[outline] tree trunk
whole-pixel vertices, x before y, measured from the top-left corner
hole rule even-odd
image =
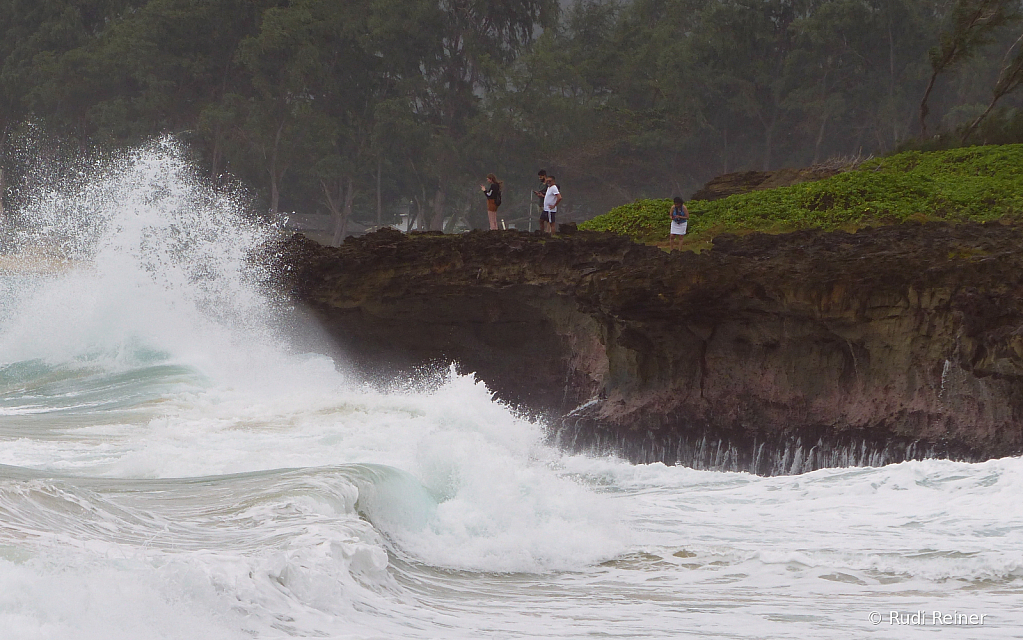
[[[270,209],[272,214],[277,214],[279,211],[279,184],[285,172],[285,169],[279,169],[279,152],[284,124],[282,120],[276,132],[272,151],[269,170],[271,183],[271,204]]]
[[[443,230],[446,233],[453,233],[456,227],[459,222],[465,222],[471,229],[472,227],[469,217],[471,210],[472,201],[470,200],[463,205],[463,209],[459,215],[453,215],[448,223]]]
[[[893,149],[898,144],[899,140],[898,120],[897,111],[895,104],[895,56],[894,39],[892,29],[892,12],[891,1],[889,0],[888,7],[888,19],[887,24],[889,51],[889,106],[892,122],[892,133],[893,137],[892,144]]]
[[[812,164],[817,164],[819,161],[820,148],[823,140],[826,124],[828,117],[825,115],[822,119],[821,125],[815,142],[815,150]]]
[[[350,175],[337,181],[338,194],[334,195],[322,180],[321,185],[324,191],[325,199],[334,219],[334,228],[332,239],[332,246],[340,246],[344,239],[347,229],[347,225],[351,215],[354,198],[354,178]]]
[[[336,244],[337,233],[342,211],[341,203],[342,199],[340,192],[335,196],[324,180],[320,180],[320,184],[324,195],[324,200],[327,205],[334,223],[334,229],[331,240],[332,244]]]
[[[279,189],[278,182],[275,175],[271,174],[271,178],[270,213],[273,214],[277,214],[279,210]]]
[[[723,149],[722,153],[723,163],[722,174],[727,174],[729,165],[728,160],[728,130],[726,126],[723,131]]]
[[[972,133],[989,114],[993,109],[1001,96],[995,96],[994,98],[984,112],[971,123],[962,136],[961,142],[965,143]]]
[[[927,130],[926,119],[929,113],[927,102],[932,91],[939,72],[935,71],[932,75],[926,89],[920,104],[919,120],[920,124],[921,138],[927,138]]]
[[[382,163],[382,158],[378,156],[377,161],[376,186],[376,225],[378,228],[382,226],[382,198],[381,185]]]
[[[210,179],[213,184],[219,186],[220,166],[222,154],[222,128],[220,124],[217,124],[214,130],[213,141],[212,160],[210,170]]]
[[[991,20],[997,13],[990,13],[991,8],[987,2],[979,2],[965,22],[954,26],[957,30],[952,34],[954,46],[942,52],[942,56],[936,63],[933,59],[931,63],[933,72],[920,105],[921,138],[926,137],[927,133],[926,120],[929,110],[927,103],[939,74],[949,69],[959,62],[963,57],[971,52],[971,47],[976,47],[979,40],[975,36],[972,40],[967,38],[971,32],[983,33],[985,26],[994,24]]]
[[[773,146],[773,136],[776,125],[778,112],[777,104],[775,105],[772,116],[770,125],[765,129],[765,136],[763,166],[762,171],[769,171],[771,165]]]
[[[442,187],[438,187],[432,202],[433,208],[433,212],[429,226],[430,230],[436,230],[443,231],[443,226],[445,206],[445,193]]]
[[[414,228],[418,230],[421,230],[425,228],[425,211],[422,198],[417,197],[415,198],[416,208],[416,213],[414,217],[410,214],[408,226],[406,232],[410,232]]]
[[[1023,80],[1023,51],[1011,61],[1005,64],[1000,72],[998,80],[992,93],[992,99],[986,110],[969,125],[962,137],[961,143],[965,143],[971,134],[990,113],[1001,98],[1015,90]],[[1002,60],[1008,59],[1009,54],[1023,43],[1023,35],[1010,46]]]
[[[352,214],[354,195],[354,179],[350,174],[347,179],[343,209],[343,223],[341,231],[341,236],[338,241],[338,246],[342,242],[347,232],[347,226]]]

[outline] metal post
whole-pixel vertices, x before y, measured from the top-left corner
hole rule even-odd
[[[530,233],[532,230],[532,199],[533,193],[531,188],[527,197],[527,211],[528,229]]]

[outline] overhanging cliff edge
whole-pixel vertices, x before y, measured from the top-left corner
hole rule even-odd
[[[550,417],[552,439],[569,449],[616,453],[636,462],[662,462],[766,474],[796,473],[822,467],[886,463],[929,456],[976,460],[1023,453],[1023,231],[1006,225],[926,223],[865,229],[856,233],[808,231],[780,235],[718,236],[711,251],[672,254],[616,236],[584,232],[552,237],[516,232],[474,232],[459,236],[413,235],[384,230],[329,249],[296,235],[280,251],[295,298],[313,310],[349,357],[366,369],[397,370],[432,362],[457,362],[461,370],[474,372],[503,400]]]

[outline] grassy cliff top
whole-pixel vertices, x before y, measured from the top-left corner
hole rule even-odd
[[[1023,217],[1023,144],[963,148],[932,152],[911,151],[868,161],[856,169],[819,181],[731,196],[717,201],[687,201],[690,214],[688,245],[697,249],[717,234],[759,232],[778,233],[810,228],[854,230],[859,227],[893,224],[909,221],[943,220],[952,222],[1005,220],[1014,221]],[[659,244],[667,240],[672,201],[668,199],[644,200],[621,206],[581,224],[582,229],[613,232],[630,236],[639,241]]]

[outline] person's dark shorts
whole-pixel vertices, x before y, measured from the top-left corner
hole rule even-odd
[[[544,211],[541,213],[540,220],[543,222],[555,223],[556,211]]]

